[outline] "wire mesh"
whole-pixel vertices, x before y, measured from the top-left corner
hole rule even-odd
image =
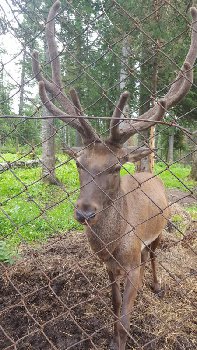
[[[195,335],[196,219],[196,182],[188,177],[192,166],[194,177],[197,148],[196,131],[196,68],[194,64],[194,80],[190,91],[180,104],[168,110],[160,98],[166,96],[187,55],[192,26],[188,8],[196,2],[156,1],[135,2],[110,1],[62,1],[60,9],[49,19],[48,14],[53,2],[3,0],[0,5],[2,43],[0,53],[1,62],[0,79],[1,112],[0,117],[0,223],[1,227],[0,254],[1,275],[0,280],[1,301],[0,306],[0,344],[2,349],[100,349],[162,349],[196,349],[197,344]],[[126,141],[127,153],[123,155],[121,140],[117,142],[119,129],[123,133],[132,122],[133,128],[132,137]],[[145,112],[158,105],[163,108],[164,119],[153,122],[153,113],[147,116]],[[125,108],[117,107],[117,98],[125,90],[130,91],[130,99]],[[92,218],[83,214],[83,219],[86,229],[73,218],[82,214],[82,205],[87,211],[95,207]],[[164,195],[156,177],[161,177],[167,187],[168,204],[159,200]],[[73,85],[78,92],[84,109],[68,94]],[[152,279],[149,264],[153,267],[154,286],[163,285],[156,295],[152,292],[149,284]],[[41,84],[39,97],[37,80],[43,80],[50,91],[45,98]],[[144,167],[152,172],[150,176],[136,175],[136,171]],[[160,224],[164,234],[159,247],[155,252],[158,239]],[[152,155],[140,161],[139,154],[142,149]],[[141,289],[138,283],[146,264],[147,269]],[[154,273],[154,261],[157,257],[159,282]],[[157,128],[150,134],[145,126],[155,124]],[[123,315],[119,315],[120,294],[123,295],[122,309]],[[110,345],[114,330],[119,342]],[[186,83],[191,83],[189,75],[181,71]],[[174,139],[174,154],[170,153],[170,144]],[[32,73],[32,59],[38,73]],[[115,145],[110,143],[109,135],[117,141]],[[51,43],[44,30],[48,26]],[[92,127],[84,126],[84,118]],[[166,221],[166,227],[162,228],[161,221]],[[35,53],[35,48],[39,53],[40,59]],[[126,162],[132,159],[136,164]],[[56,29],[53,35],[53,22]],[[61,67],[61,83],[60,76],[59,62]],[[124,177],[131,186],[127,186]],[[131,307],[137,295],[136,303]],[[85,141],[83,145],[80,134]],[[42,63],[39,69],[38,60]]]

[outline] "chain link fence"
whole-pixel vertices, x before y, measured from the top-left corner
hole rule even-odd
[[[0,216],[1,237],[0,242],[0,296],[0,346],[2,350],[51,349],[119,349],[110,344],[114,328],[118,325],[117,304],[112,310],[111,301],[111,291],[119,281],[119,272],[110,277],[109,260],[114,262],[129,284],[133,271],[142,271],[147,260],[144,282],[140,290],[137,283],[133,285],[133,293],[138,292],[134,307],[129,311],[130,321],[129,329],[123,324],[123,330],[127,333],[127,349],[196,349],[196,230],[196,149],[196,64],[189,65],[191,56],[190,37],[193,28],[193,51],[195,56],[195,14],[193,9],[193,25],[189,9],[195,2],[155,0],[136,3],[132,1],[62,1],[59,9],[59,2],[21,1],[4,0],[1,4],[1,63],[0,92],[1,96],[0,119]],[[147,240],[139,236],[138,226],[155,229],[156,218],[166,221],[160,245],[156,252],[159,281],[162,287],[157,295],[151,289],[151,266],[154,254],[150,232]],[[98,223],[91,225],[91,217],[78,218],[82,211],[77,199],[89,201],[91,192],[97,206],[105,196],[109,204],[101,206],[93,216],[99,216],[106,224],[105,233],[109,236],[107,240],[98,229]],[[141,261],[128,268],[114,252],[123,244],[129,245],[131,236],[135,236],[136,251],[139,244]],[[120,170],[121,164],[121,183],[125,175],[136,185],[124,192],[109,191],[119,173],[113,175],[105,188],[108,171],[115,166]],[[156,174],[165,184],[168,200],[167,207],[154,200],[157,191]],[[117,233],[115,237],[110,237],[113,220],[117,224],[118,220],[127,225],[127,229]],[[129,216],[121,206],[128,205],[128,195],[133,201],[133,214]],[[139,179],[135,174],[137,170],[149,170],[151,177]],[[141,221],[135,219],[138,199],[141,204]],[[120,152],[124,143],[127,158],[133,162],[124,162]],[[119,290],[124,294],[125,281],[122,277]],[[117,101],[122,91],[130,91],[129,101],[125,94]],[[96,249],[91,242],[92,236],[98,240]],[[143,260],[144,251],[150,252],[150,256]],[[87,238],[80,221],[86,224]],[[107,254],[106,264],[103,264],[103,254]],[[175,104],[189,91],[180,104]],[[194,79],[192,84],[192,66],[194,66]],[[75,162],[77,157],[80,179]],[[88,153],[92,149],[96,152],[93,156]],[[96,148],[102,148],[102,157]],[[51,11],[52,5],[57,7],[56,11]],[[77,90],[82,106],[73,87]],[[130,138],[124,133],[129,130]],[[186,64],[182,65],[187,54]],[[101,169],[103,158],[105,166]]]

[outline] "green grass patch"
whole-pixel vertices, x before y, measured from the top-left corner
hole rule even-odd
[[[131,163],[126,163],[126,165],[125,163],[121,169],[121,174],[122,176],[131,173],[129,174],[134,174],[135,170],[135,165]]]
[[[191,169],[191,167],[189,166],[184,166],[181,164],[174,164],[170,166],[169,165],[169,169],[165,169],[167,168],[165,164],[161,162],[160,162],[155,165],[155,171],[154,173],[160,177],[163,181],[165,185],[165,187],[170,188],[174,188],[179,189],[183,191],[188,191],[188,189],[192,189],[195,185],[195,181],[191,180],[189,177]]]
[[[192,189],[196,184],[193,180],[189,178],[191,167],[189,166],[184,166],[181,164],[176,164],[170,165],[169,170],[165,164],[166,163],[159,162],[155,164],[154,174],[159,176],[162,180],[166,188],[174,188],[179,189],[183,191],[188,191],[188,189]],[[121,175],[125,175],[125,174],[129,173],[133,174],[135,172],[135,168],[134,164],[127,163],[124,166],[121,170]]]
[[[28,152],[20,153],[14,153],[16,154],[10,153],[1,153],[0,156],[0,163],[7,162],[13,162],[18,160],[23,161],[31,160],[34,156],[32,152],[28,151],[30,152],[26,151]]]
[[[176,214],[171,217],[171,222],[175,224],[175,226],[179,229],[175,231],[178,236],[181,236],[183,232],[184,234],[185,232],[187,227],[187,223],[185,222],[183,217],[181,215],[177,214]],[[181,231],[182,233],[179,232]]]
[[[195,205],[190,206],[186,208],[185,207],[186,211],[188,211],[189,212],[192,218],[192,220],[197,220],[197,205],[193,204]]]
[[[7,262],[5,263],[13,264],[14,262],[18,257],[18,253],[16,247],[17,246],[10,243],[12,242],[4,240],[1,240],[0,243],[0,261]]]
[[[57,177],[65,185],[65,190],[55,185],[47,185],[40,181],[41,175],[41,168],[23,169],[14,169],[14,174],[9,171],[0,174],[1,201],[0,212],[0,240],[5,241],[7,246],[3,245],[1,249],[0,260],[8,261],[6,257],[8,251],[15,251],[20,242],[32,243],[45,240],[50,236],[55,233],[63,234],[69,230],[82,230],[81,226],[73,217],[74,205],[79,193],[78,189],[79,185],[78,174],[76,168],[75,163],[72,161],[57,168],[56,173]],[[5,249],[5,256],[2,254]]]

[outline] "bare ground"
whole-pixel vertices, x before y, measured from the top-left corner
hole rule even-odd
[[[25,248],[23,257],[12,266],[1,265],[0,290],[0,349],[5,350],[36,350],[67,349],[84,350],[97,349],[101,350],[109,349],[113,319],[111,311],[110,289],[105,268],[93,255],[83,233],[72,233],[68,232],[64,236],[51,239],[47,244],[30,250]],[[197,348],[196,328],[196,271],[197,261],[195,251],[197,247],[195,236],[197,228],[193,222],[189,228],[183,241],[175,232],[166,233],[161,247],[158,251],[159,271],[162,285],[165,289],[165,294],[162,299],[153,294],[150,287],[151,278],[149,264],[147,266],[145,282],[143,290],[139,292],[131,318],[131,329],[127,349],[137,349],[178,350],[185,349],[192,350]]]
[[[189,192],[185,192],[178,189],[168,189],[167,192],[168,198],[170,203],[178,203],[184,206],[187,206],[192,205],[197,203],[197,196],[196,192],[192,194]]]

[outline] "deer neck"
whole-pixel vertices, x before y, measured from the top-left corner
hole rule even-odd
[[[127,207],[127,203],[124,198],[123,192],[120,187],[119,193],[118,191],[116,198],[120,198],[111,204],[99,214],[99,219],[96,224],[91,227],[88,227],[86,231],[89,242],[92,249],[98,256],[102,261],[107,261],[113,253],[118,244],[120,244],[120,235],[124,234],[126,227],[126,221],[122,218],[127,216],[126,214],[128,210]]]

